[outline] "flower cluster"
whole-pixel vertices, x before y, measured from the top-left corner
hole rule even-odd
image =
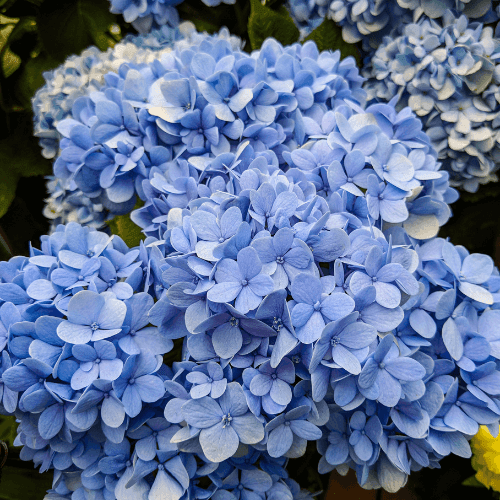
[[[463,12],[468,18],[477,19],[483,22],[494,22],[498,17],[491,0],[484,1],[480,0],[386,0],[289,0],[288,8],[295,22],[307,33],[311,31],[319,25],[325,17],[333,20],[341,26],[344,40],[350,43],[363,42],[363,46],[368,52],[377,48],[385,35],[399,34],[401,26],[409,24],[414,20],[423,16],[430,19],[439,19],[444,15],[447,9],[453,9],[457,12]]]
[[[369,185],[383,183],[384,176],[375,177],[376,163],[363,175],[365,149],[370,141],[361,131],[355,146],[345,148],[329,168],[323,185],[312,170],[294,165],[285,173],[254,158],[247,169],[234,173],[227,195],[221,189],[182,208],[169,210],[170,225],[163,235],[167,268],[163,276],[165,295],[154,305],[154,322],[168,337],[184,337],[185,369],[197,372],[186,376],[185,395],[166,407],[167,420],[171,408],[182,404],[182,417],[191,429],[176,440],[197,438],[204,453],[212,462],[230,458],[244,441],[257,438],[256,424],[246,412],[248,434],[239,435],[241,427],[219,396],[225,389],[224,370],[230,367],[242,387],[249,410],[265,427],[265,437],[253,447],[266,450],[271,457],[297,457],[303,454],[308,440],[317,440],[321,455],[320,471],[356,469],[360,484],[394,491],[405,484],[409,471],[430,465],[451,452],[469,457],[467,438],[477,432],[479,424],[489,424],[497,431],[500,412],[494,401],[497,389],[490,390],[480,381],[486,376],[495,388],[500,376],[495,363],[493,325],[497,311],[484,309],[495,304],[498,279],[493,274],[493,261],[488,257],[469,253],[437,238],[418,246],[402,228],[386,228],[385,234],[371,223],[370,212],[384,197],[362,193],[357,185],[366,176]],[[368,126],[376,111],[390,117],[387,109],[378,105],[372,113],[358,114],[343,121],[348,108],[340,106],[336,114],[336,135],[354,133],[348,125]],[[297,149],[295,162],[314,166],[306,149]],[[397,157],[403,172],[411,168],[402,155]],[[381,137],[370,157],[386,148]],[[394,204],[387,207],[390,215],[399,214]],[[379,189],[392,190],[390,182]],[[246,147],[239,156],[244,163]]]
[[[190,23],[184,23],[175,29],[165,26],[146,35],[129,36],[106,52],[101,52],[95,47],[88,48],[79,56],[71,56],[64,64],[53,71],[44,73],[46,84],[38,90],[31,103],[34,113],[34,135],[39,138],[43,156],[47,158],[53,158],[59,155],[61,135],[57,130],[57,126],[60,121],[70,117],[74,103],[79,98],[100,90],[105,83],[105,75],[119,71],[120,66],[130,63],[141,65],[152,62],[164,52],[170,51],[173,42],[193,32]],[[58,224],[72,221],[93,226],[97,228],[102,227],[106,218],[106,211],[100,202],[92,199],[78,189],[75,183],[55,175],[49,180],[47,187],[50,195],[44,210],[44,215],[52,221],[54,229]]]
[[[498,310],[500,279],[491,259],[436,238],[419,245],[400,227],[387,227],[385,233],[369,222],[367,210],[337,209],[348,200],[330,187],[324,199],[297,166],[284,173],[256,161],[239,176],[244,188],[235,194],[218,191],[181,211],[181,219],[160,240],[150,237],[138,248],[128,249],[119,238],[71,223],[42,239],[42,249],[1,264],[0,311],[3,331],[1,376],[2,412],[15,413],[20,422],[17,444],[23,444],[22,457],[41,465],[42,471],[53,467],[62,478],[54,492],[64,496],[81,488],[85,494],[101,492],[123,500],[167,488],[177,500],[189,491],[192,498],[233,498],[229,493],[244,489],[262,494],[295,496],[283,470],[284,460],[302,456],[308,441],[318,441],[320,472],[356,470],[361,485],[395,491],[405,484],[409,472],[438,462],[445,454],[471,455],[467,441],[483,423],[494,433],[499,432]],[[178,338],[183,341],[183,360],[169,368],[161,362]],[[360,149],[353,148],[340,159],[346,169]],[[213,482],[209,492],[197,485],[205,475]]]
[[[115,14],[121,14],[126,22],[131,23],[134,28],[140,33],[146,33],[153,29],[167,25],[175,27],[179,24],[179,16],[175,7],[180,4],[184,0],[110,0],[110,11]],[[202,0],[204,4],[210,7],[218,6],[220,3],[231,4],[235,4],[237,0]]]
[[[34,461],[41,471],[55,469],[54,493],[58,498],[101,497],[123,500],[147,497],[155,499],[160,492],[169,491],[169,498],[207,498],[219,490],[215,498],[234,498],[228,493],[242,489],[266,494],[265,498],[311,498],[287,477],[283,462],[256,450],[232,459],[213,464],[192,440],[178,445],[175,437],[184,430],[178,424],[184,420],[178,402],[195,401],[210,393],[231,416],[227,418],[246,444],[263,440],[265,427],[248,410],[241,386],[234,382],[230,369],[223,370],[216,362],[188,370],[180,364],[175,375],[161,360],[174,347],[171,338],[151,323],[157,315],[153,297],[161,293],[155,283],[166,264],[156,258],[155,248],[128,249],[119,238],[71,223],[42,239],[41,250],[32,249],[30,258],[19,257],[0,263],[0,413],[15,414],[20,423],[15,444],[23,446],[20,458]],[[213,483],[208,489],[198,484],[207,475]],[[193,385],[190,396],[181,383]]]
[[[108,72],[117,72],[122,64],[127,63],[142,64],[150,62],[155,58],[160,57],[163,51],[169,51],[173,42],[181,38],[181,32],[185,32],[189,27],[185,24],[176,29],[165,26],[146,35],[128,36],[106,52],[102,52],[95,47],[91,47],[82,52],[79,56],[70,56],[62,66],[43,74],[46,84],[37,91],[32,102],[34,114],[34,136],[39,137],[43,156],[47,158],[54,158],[58,152],[60,136],[55,128],[61,120],[70,116],[72,107],[77,98],[99,90],[105,82],[104,77]]]
[[[457,192],[448,186],[448,174],[439,170],[440,164],[427,136],[421,130],[421,122],[407,109],[397,114],[392,104],[371,106],[364,110],[351,101],[333,100],[327,104],[315,105],[302,115],[296,127],[302,135],[304,146],[290,151],[276,149],[265,151],[266,142],[251,137],[239,145],[235,153],[223,153],[216,155],[193,156],[165,163],[161,168],[151,169],[150,178],[142,181],[142,189],[149,199],[143,207],[132,212],[131,218],[146,234],[160,239],[181,223],[183,210],[200,203],[207,197],[224,192],[230,195],[247,195],[249,189],[260,189],[266,175],[302,186],[297,203],[309,202],[311,210],[320,210],[316,218],[320,220],[327,210],[337,214],[339,228],[348,223],[349,227],[357,228],[371,223],[381,228],[391,224],[402,224],[409,235],[417,239],[433,238],[450,216],[449,204],[456,200]],[[261,224],[277,214],[278,206],[273,208],[270,200],[266,205],[258,209]],[[210,240],[214,245],[223,234],[214,233]],[[279,155],[287,162],[279,169]],[[188,229],[184,229],[186,236],[190,238]],[[307,210],[304,219],[311,216]],[[195,110],[189,117],[197,116]]]
[[[450,183],[472,192],[476,191],[478,186],[497,179],[496,173],[500,152],[497,143],[500,110],[498,88],[500,82],[497,61],[499,54],[499,42],[493,35],[493,30],[476,23],[470,23],[464,15],[456,19],[449,10],[445,16],[443,29],[436,22],[424,18],[417,23],[405,25],[402,36],[392,39],[387,38],[374,54],[366,74],[369,79],[365,86],[370,99],[384,100],[399,96],[399,107],[409,106],[423,119],[424,127],[446,168],[450,173]]]
[[[486,427],[482,426],[478,432],[471,441],[471,447],[473,452],[472,461],[472,465],[476,471],[475,478],[487,488],[491,488],[495,491],[500,491],[500,470],[498,464],[498,456],[500,452],[500,441],[498,437],[493,437]]]
[[[144,181],[164,172],[170,161],[196,160],[198,167],[184,167],[197,172],[215,157],[222,162],[227,161],[223,154],[235,154],[241,137],[247,137],[258,150],[272,149],[280,164],[284,162],[281,153],[304,143],[307,138],[301,125],[303,113],[332,102],[341,102],[348,98],[358,103],[364,103],[364,93],[361,89],[362,80],[352,60],[340,61],[340,54],[320,54],[312,43],[302,47],[298,44],[285,50],[276,42],[269,41],[261,51],[250,56],[238,49],[240,43],[224,30],[215,37],[192,34],[185,40],[178,41],[173,52],[165,50],[147,64],[129,62],[121,65],[117,71],[105,74],[105,85],[73,101],[71,116],[58,122],[57,129],[63,137],[60,143],[61,152],[54,165],[55,187],[49,208],[57,222],[67,222],[65,204],[76,206],[80,217],[101,215],[97,222],[109,216],[130,212],[136,202],[136,194],[148,205],[155,196],[142,186]],[[184,199],[188,184],[183,187],[179,178],[169,199]],[[276,68],[268,66],[277,62]],[[192,183],[198,178],[193,174]]]

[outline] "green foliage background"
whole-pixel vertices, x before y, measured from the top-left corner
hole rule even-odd
[[[0,261],[15,255],[27,255],[30,240],[36,246],[41,235],[47,232],[49,225],[42,212],[46,192],[44,176],[51,174],[51,161],[44,159],[32,131],[31,99],[38,88],[44,84],[43,72],[56,68],[70,55],[79,53],[92,44],[104,51],[113,46],[126,34],[136,32],[122,18],[109,13],[109,0],[0,0]],[[284,6],[284,0],[237,0],[236,4],[209,8],[199,0],[186,0],[178,6],[181,19],[191,20],[200,31],[216,32],[224,25],[245,41],[245,50],[257,50],[269,35],[285,44],[290,44],[299,40],[299,32]],[[463,244],[471,251],[491,254],[500,264],[500,216],[499,184],[489,184],[474,195],[465,194],[453,207],[455,216],[443,230],[441,235],[450,237],[455,244]],[[43,499],[45,490],[51,487],[51,473],[38,474],[30,463],[20,461],[18,449],[14,448],[15,424],[13,417],[0,417],[0,439],[6,441],[10,448],[9,459],[0,480],[0,500],[20,500]],[[415,498],[448,500],[460,494],[462,481],[474,472],[466,460],[445,459],[442,467],[448,467],[452,472],[427,471],[411,475],[409,488]],[[344,43],[340,30],[333,21],[326,20],[305,39],[316,41],[320,50],[341,50],[343,57],[354,56],[360,66],[364,58],[360,47]],[[312,491],[327,490],[329,479],[316,473],[318,456],[312,443],[304,458],[290,462],[290,476]],[[121,235],[130,246],[138,244],[142,235],[125,215],[108,222],[109,230]],[[339,498],[354,498],[350,492],[354,477],[351,472],[346,481],[335,479]],[[475,490],[476,499],[485,498],[485,490]],[[438,482],[447,487],[435,487]]]

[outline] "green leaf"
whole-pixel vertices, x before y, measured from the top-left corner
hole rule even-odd
[[[463,481],[461,485],[479,488],[485,488],[485,485],[478,481],[475,475],[473,475]]]
[[[0,180],[11,172],[19,176],[26,177],[48,175],[52,172],[51,161],[42,157],[36,138],[32,136],[32,123],[29,114],[18,114],[10,134],[7,138],[0,140]]]
[[[15,459],[11,459],[10,454],[6,465],[2,470],[2,479],[0,487],[0,500],[39,500],[44,497],[45,492],[52,487],[53,470],[42,474],[33,469],[33,465],[29,463],[29,469],[21,460]]]
[[[13,443],[16,436],[16,431],[17,425],[15,421],[15,417],[11,416],[0,416],[0,440],[5,441],[9,446],[13,446]]]
[[[21,64],[21,57],[12,50],[12,44],[14,44],[22,39],[24,35],[36,33],[37,29],[35,18],[27,16],[20,19],[9,31],[5,44],[2,44],[2,48],[0,54],[0,58],[2,61],[2,66],[4,77],[7,78],[16,71]],[[8,28],[6,27],[0,32],[0,36]]]
[[[312,40],[316,43],[320,51],[329,50],[340,50],[342,57],[353,56],[356,60],[359,66],[362,61],[361,53],[355,45],[346,43],[342,37],[342,28],[337,25],[333,20],[325,19],[322,24],[315,29],[306,37],[304,41]]]
[[[70,55],[79,53],[92,44],[97,45],[102,51],[115,43],[107,33],[111,25],[116,23],[116,17],[109,12],[109,0],[46,0],[41,6],[39,15],[37,19],[41,41],[48,55],[61,62]]]
[[[252,48],[254,50],[259,49],[266,38],[270,37],[274,38],[284,45],[289,45],[299,40],[300,33],[287,11],[282,10],[275,11],[266,6],[261,4],[259,0],[251,0],[251,12],[249,18],[248,29],[248,33]]]
[[[7,212],[8,208],[13,200],[15,196],[17,183],[20,176],[15,170],[11,169],[6,165],[1,169],[0,176],[0,218]]]
[[[9,87],[5,93],[12,96],[15,95],[19,105],[26,110],[31,110],[31,100],[37,90],[46,83],[43,77],[43,72],[48,71],[58,66],[57,60],[51,58],[44,54],[38,55],[40,56],[29,59],[12,77],[7,80],[6,86]]]
[[[120,236],[129,247],[133,247],[138,246],[140,242],[145,238],[144,234],[141,232],[141,228],[131,221],[129,213],[124,215],[118,216],[107,222],[107,224],[110,228],[112,233]],[[134,209],[140,208],[142,202],[134,207]]]

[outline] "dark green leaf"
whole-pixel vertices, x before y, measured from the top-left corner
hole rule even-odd
[[[11,31],[7,38],[6,42],[2,47],[0,53],[0,60],[2,60],[3,73],[5,78],[7,78],[14,73],[21,63],[21,59],[25,58],[32,50],[36,42],[37,37],[36,33],[37,29],[35,17],[24,17],[19,20]],[[22,44],[23,38],[29,42]]]
[[[17,425],[15,421],[15,417],[11,416],[0,416],[0,440],[4,441],[10,446],[12,446],[16,435],[16,431]]]
[[[2,8],[11,0],[0,0],[0,8]]]
[[[115,23],[115,16],[109,12],[109,0],[46,0],[41,6],[39,15],[37,20],[41,39],[45,49],[50,56],[61,62],[70,55],[79,53],[90,45],[95,44],[101,49],[105,49],[113,44],[112,38],[106,34],[110,26]]]
[[[463,481],[462,484],[462,485],[467,486],[481,488],[485,488],[485,485],[478,481],[474,474],[471,476]]]
[[[215,7],[209,7],[205,5],[199,0],[184,0],[177,8],[182,19],[193,23],[198,31],[206,31],[209,33],[216,33],[224,26],[230,26],[231,34],[244,38],[246,33],[249,10],[249,2],[240,0],[233,5],[229,5],[222,3]]]
[[[342,57],[353,56],[356,60],[359,66],[362,61],[361,54],[355,45],[346,43],[342,37],[342,29],[333,20],[325,19],[321,25],[314,30],[306,37],[304,41],[312,40],[317,44],[319,51],[328,50],[340,50]]]
[[[32,135],[32,123],[27,114],[19,114],[11,131],[11,135],[7,138],[0,140],[0,178],[9,172],[14,172],[19,176],[26,177],[46,175],[50,174],[52,170],[50,161],[42,157],[37,141]]]
[[[120,236],[129,247],[134,247],[139,245],[140,241],[145,238],[144,234],[141,232],[141,228],[131,221],[129,214],[124,214],[126,215],[117,216],[106,223],[110,228],[112,233]],[[135,208],[138,208],[137,204]]]
[[[33,463],[25,464],[19,460],[11,460],[10,455],[6,465],[2,470],[2,481],[0,487],[0,500],[40,500],[44,497],[45,491],[52,487],[53,472],[52,471],[41,474],[33,468]]]
[[[40,176],[50,174],[51,170],[51,162],[43,158],[36,140],[32,135],[32,124],[30,115],[19,114],[15,114],[15,119],[12,120],[13,124],[10,136],[0,140],[0,218],[4,215],[13,199],[15,195],[17,182],[22,177]]]
[[[261,4],[259,0],[251,0],[251,12],[248,25],[248,33],[252,49],[259,49],[266,38],[271,37],[275,38],[284,45],[289,45],[299,40],[300,32],[287,12],[282,10],[275,11],[266,6]]]
[[[35,93],[45,82],[42,73],[55,68],[58,64],[57,60],[52,59],[44,54],[40,54],[39,56],[28,60],[12,77],[7,80],[8,84],[7,90],[5,91],[6,97],[11,97],[15,96],[19,105],[26,110],[31,110],[31,100]]]
[[[2,168],[0,174],[0,218],[7,212],[8,208],[15,196],[17,183],[19,178],[19,174],[14,169],[8,168],[8,165],[2,164]]]

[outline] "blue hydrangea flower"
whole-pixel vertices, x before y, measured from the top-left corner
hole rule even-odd
[[[243,391],[238,383],[233,383],[228,384],[226,391],[217,401],[207,397],[191,400],[183,405],[182,409],[186,422],[191,426],[201,429],[200,436],[200,444],[206,457],[211,461],[220,462],[232,456],[236,451],[240,442],[247,444],[254,444],[260,442],[264,437],[264,428],[254,415],[249,412]]]
[[[231,259],[225,259],[219,264],[215,275],[216,285],[209,290],[207,294],[207,298],[212,301],[222,303],[231,302],[235,299],[235,308],[243,313],[247,313],[249,310],[254,309],[260,304],[262,297],[273,291],[273,281],[269,276],[261,274],[262,265],[256,251],[252,247],[248,247],[239,251],[237,258],[237,262]]]
[[[161,378],[154,374],[158,369],[158,364],[154,355],[146,351],[142,351],[139,355],[133,355],[128,358],[124,365],[123,370],[119,377],[113,383],[113,389],[124,405],[125,411],[130,417],[134,417],[138,415],[142,408],[142,402],[149,403],[158,401],[163,395],[165,391]]]
[[[293,443],[294,436],[307,440],[314,440],[319,439],[322,435],[321,430],[316,426],[304,418],[309,412],[309,407],[300,406],[271,420],[266,426],[266,431],[269,435],[267,443],[267,450],[272,457],[280,457],[285,455],[291,447]]]
[[[363,368],[359,378],[359,387],[362,393],[370,399],[376,399],[381,403],[390,407],[395,406],[402,396],[401,381],[417,381],[422,379],[425,374],[425,370],[419,362],[409,357],[399,356],[397,347],[394,343],[394,339],[391,335],[387,335],[379,345],[373,354],[367,361]]]
[[[190,391],[190,394],[193,399],[198,399],[205,396],[210,395],[212,399],[217,399],[224,393],[227,386],[227,380],[221,367],[217,364],[213,362],[208,362],[205,368],[204,366],[195,367],[198,368],[195,372],[195,369],[186,376],[186,380],[194,384]]]
[[[59,324],[58,329],[58,334],[61,339],[72,344],[86,344],[90,341],[97,341],[111,337],[120,332],[126,313],[126,307],[124,303],[111,297],[107,298],[94,292],[89,290],[79,292],[69,301],[67,314],[68,319]]]

